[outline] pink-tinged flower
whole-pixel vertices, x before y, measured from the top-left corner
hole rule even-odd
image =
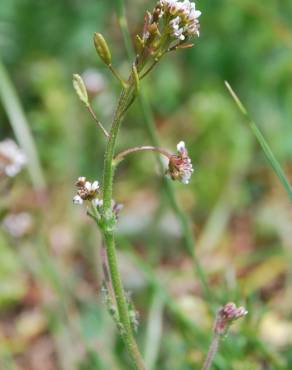
[[[215,333],[220,335],[225,334],[231,324],[236,320],[247,315],[248,311],[243,307],[242,306],[237,308],[235,304],[231,302],[229,302],[218,310],[218,311],[215,323],[214,330]]]
[[[177,180],[183,183],[184,184],[188,184],[190,180],[192,174],[194,170],[191,161],[191,159],[189,158],[187,150],[183,141],[182,141],[177,144],[177,154],[173,155],[169,158],[168,173],[172,179],[173,180]]]

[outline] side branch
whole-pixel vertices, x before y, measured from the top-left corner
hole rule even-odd
[[[141,146],[139,147],[135,147],[127,149],[121,152],[114,158],[114,162],[117,163],[121,161],[128,155],[136,152],[147,151],[153,151],[161,154],[167,158],[168,160],[173,155],[165,149],[153,146]]]

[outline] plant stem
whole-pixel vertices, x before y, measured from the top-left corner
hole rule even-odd
[[[127,86],[126,82],[125,82],[114,68],[110,63],[108,66],[109,69],[115,77],[121,84],[123,88],[126,88]]]
[[[173,209],[180,224],[185,245],[186,248],[192,259],[194,271],[198,277],[203,293],[208,302],[211,303],[215,300],[213,294],[211,294],[208,284],[206,275],[197,257],[195,250],[195,240],[193,235],[189,218],[182,210],[177,200],[173,186],[166,178],[164,181],[164,188],[170,204]],[[143,90],[141,89],[139,97],[141,111],[145,121],[145,127],[148,135],[153,145],[154,146],[159,147],[159,141],[156,130],[153,116],[147,99],[143,94]],[[123,34],[124,40],[129,58],[132,58],[134,54],[125,14],[124,4],[123,0],[115,0],[116,10],[121,29]],[[163,163],[158,159],[158,163],[163,170]]]
[[[128,81],[129,87],[122,90],[112,124],[106,149],[104,165],[103,192],[103,220],[104,224],[102,228],[106,246],[107,257],[109,266],[109,270],[117,304],[122,337],[133,362],[139,370],[146,370],[143,360],[132,332],[131,324],[128,312],[128,307],[118,267],[115,245],[114,230],[116,221],[112,209],[113,188],[114,166],[113,160],[115,152],[116,141],[119,129],[129,102],[133,97],[133,79],[131,75]]]
[[[131,97],[132,88],[128,87],[127,89],[125,88],[122,90],[112,124],[106,149],[104,165],[103,191],[103,206],[105,217],[108,221],[112,217],[111,205],[113,189],[113,183],[114,169],[113,162],[116,140],[121,122],[122,122],[125,111],[126,106],[128,101]]]
[[[116,163],[123,160],[127,155],[137,152],[146,151],[151,151],[159,153],[169,159],[172,155],[171,153],[166,150],[165,149],[153,146],[141,146],[139,147],[135,147],[127,149],[119,153],[114,159],[115,163]]]
[[[146,370],[142,357],[137,346],[137,344],[133,336],[132,331],[131,325],[128,313],[127,301],[126,300],[118,268],[115,246],[114,234],[113,232],[109,232],[104,234],[106,244],[107,256],[111,278],[116,300],[119,316],[119,320],[121,324],[121,334],[130,355],[138,370]]]
[[[219,341],[220,337],[219,334],[215,333],[214,334],[211,343],[206,359],[202,368],[202,370],[210,370],[215,356],[218,350]]]

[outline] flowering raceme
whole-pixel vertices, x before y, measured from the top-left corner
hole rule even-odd
[[[202,13],[198,10],[196,10],[196,6],[194,2],[190,2],[189,0],[180,1],[176,0],[160,0],[157,6],[161,6],[161,17],[164,17],[166,21],[170,18],[168,24],[172,31],[171,35],[182,40],[189,36],[199,36],[199,23],[198,19]]]
[[[180,44],[195,36],[199,37],[199,22],[198,18],[200,17],[201,13],[196,7],[195,3],[188,0],[181,1],[177,0],[160,0],[154,9],[153,13],[147,13],[144,28],[143,41],[154,49],[160,50],[169,46],[172,41],[178,40]]]

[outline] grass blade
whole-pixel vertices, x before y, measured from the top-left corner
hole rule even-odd
[[[290,200],[292,201],[292,188],[280,164],[277,160],[271,149],[260,130],[250,117],[246,109],[230,85],[226,80],[225,84],[230,94],[241,112],[246,118],[252,131],[260,145],[270,165],[286,191],[288,195]]]
[[[42,170],[40,164],[34,140],[31,133],[30,128],[17,95],[13,85],[3,64],[0,59],[0,99],[8,117],[16,138],[19,144],[25,153],[27,158],[27,164],[32,183],[36,190],[40,190],[45,188],[45,182]]]

